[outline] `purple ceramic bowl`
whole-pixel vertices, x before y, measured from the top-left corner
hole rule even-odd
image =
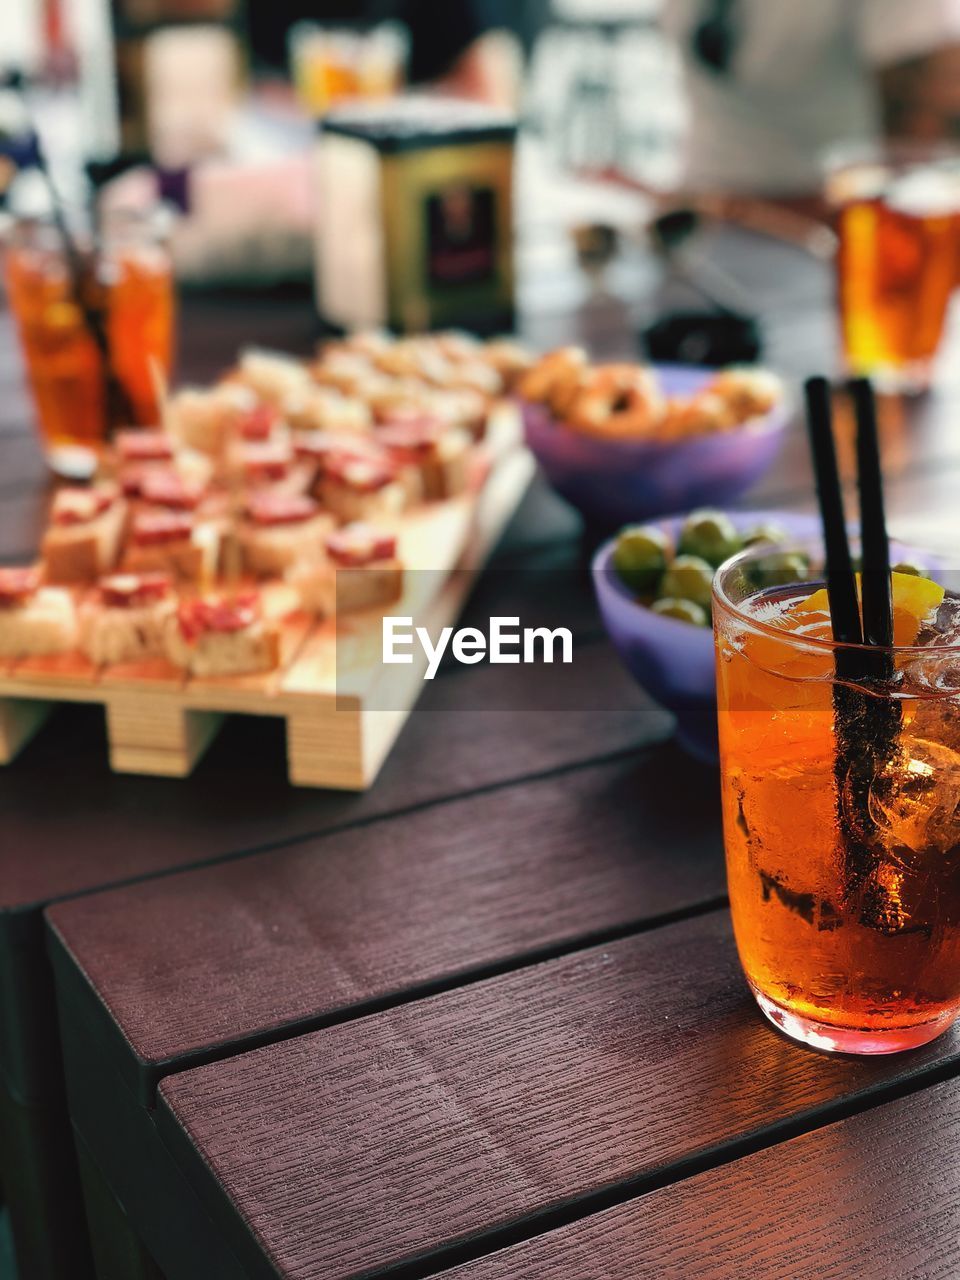
[[[609,528],[699,506],[722,506],[732,501],[760,478],[774,460],[792,413],[786,399],[771,412],[736,429],[672,442],[600,440],[559,424],[542,404],[521,402],[526,441],[553,487],[591,522]],[[668,396],[692,395],[715,376],[716,371],[684,366],[655,366],[662,388]]]
[[[676,715],[678,740],[696,757],[709,762],[717,762],[717,728],[713,630],[662,616],[637,602],[612,565],[614,538],[598,549],[592,563],[594,587],[603,622],[619,657],[638,683],[655,701]],[[762,523],[778,523],[792,540],[817,536],[820,526],[816,515],[766,511],[728,513],[740,532]],[[657,522],[675,543],[685,517],[678,516]]]

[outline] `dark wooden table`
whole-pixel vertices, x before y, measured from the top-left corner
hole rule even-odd
[[[535,483],[469,607],[478,620],[503,611],[575,627],[576,658],[561,687],[549,668],[449,668],[428,688],[373,790],[361,796],[292,790],[283,778],[281,732],[268,722],[232,721],[189,781],[111,776],[95,709],[66,709],[0,778],[0,1172],[16,1229],[23,1280],[77,1280],[91,1273],[84,1219],[89,1216],[100,1277],[272,1277],[398,1276],[533,1277],[731,1276],[948,1277],[960,1272],[960,1182],[955,1159],[960,1038],[952,1034],[912,1056],[873,1061],[827,1058],[795,1048],[763,1024],[739,977],[725,903],[716,773],[685,758],[670,740],[670,722],[621,673],[594,614],[577,519]],[[773,361],[797,375],[824,364],[831,349],[827,280],[788,252],[733,235],[715,248],[762,299]],[[883,418],[884,454],[894,514],[950,512],[960,461],[950,390]],[[41,520],[45,483],[7,330],[0,360],[0,556],[29,555]],[[192,302],[185,309],[184,363],[194,378],[213,373],[251,333],[292,350],[308,350],[313,326],[304,304]],[[605,352],[625,349],[624,310],[595,299],[578,318],[533,317],[530,336],[544,345],[583,328]],[[809,471],[799,430],[750,504],[810,505]],[[74,1150],[82,1166],[87,1215],[81,1209]]]

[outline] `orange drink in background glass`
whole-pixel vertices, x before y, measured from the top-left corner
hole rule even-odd
[[[333,107],[348,100],[387,98],[399,92],[405,79],[408,39],[404,28],[395,23],[385,22],[369,27],[336,27],[303,20],[293,26],[289,38],[291,76],[302,107],[312,116],[321,116]]]
[[[153,363],[165,377],[171,366],[174,324],[174,294],[169,253],[144,220],[126,216],[109,224],[94,251],[89,237],[76,236],[77,260],[72,270],[56,227],[45,221],[22,221],[12,229],[4,252],[5,277],[9,303],[15,317],[40,431],[52,466],[58,470],[58,459],[69,458],[73,446],[97,447],[115,426],[156,424],[158,416]],[[113,391],[108,387],[101,344],[89,327],[93,316],[108,350],[113,376]]]
[[[889,651],[892,676],[870,670],[878,652],[833,643],[828,612],[810,595],[822,585],[822,552],[810,545],[802,548],[812,566],[804,581],[764,586],[778,578],[770,547],[746,550],[718,570],[714,596],[724,833],[730,901],[739,955],[749,985],[767,1017],[793,1038],[818,1048],[857,1053],[890,1053],[925,1043],[944,1031],[960,1013],[960,599],[948,593],[926,622],[916,620],[930,602],[930,585],[902,588],[921,595],[920,605],[895,605],[895,647]],[[960,575],[938,571],[932,579],[960,581]]]
[[[960,264],[960,155],[946,150],[894,144],[836,164],[827,179],[826,191],[838,237],[836,278],[841,333],[847,368],[852,374],[873,376],[893,390],[922,390],[928,386]]]

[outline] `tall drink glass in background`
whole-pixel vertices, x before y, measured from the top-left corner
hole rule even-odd
[[[292,79],[302,107],[312,116],[319,117],[340,103],[360,99],[385,99],[399,92],[405,80],[409,41],[405,28],[396,23],[384,22],[367,28],[328,26],[303,20],[292,27],[289,36],[289,53]]]
[[[156,424],[158,417],[154,365],[166,376],[170,370],[173,344],[174,296],[170,257],[150,218],[124,214],[113,217],[94,245],[89,235],[76,235],[77,256],[72,265],[56,226],[46,220],[23,220],[12,227],[5,250],[5,274],[10,305],[15,316],[41,435],[53,470],[71,473],[78,446],[95,449],[115,426]]]
[[[960,269],[960,154],[949,149],[891,144],[884,148],[836,154],[828,163],[826,191],[838,234],[837,291],[842,339],[848,372],[868,375],[890,390],[919,391],[929,386],[933,364],[943,332],[947,308]]]
[[[714,586],[723,813],[729,893],[738,950],[748,983],[767,1017],[793,1038],[818,1048],[856,1053],[891,1053],[925,1043],[943,1032],[960,1013],[960,598],[949,592],[928,623],[916,621],[929,603],[930,585],[897,585],[892,678],[878,672],[878,650],[834,644],[824,599],[801,610],[796,607],[823,584],[823,550],[813,544],[796,548],[812,564],[806,581],[763,587],[779,578],[785,549],[751,548],[720,567]]]

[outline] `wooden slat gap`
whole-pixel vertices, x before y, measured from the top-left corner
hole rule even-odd
[[[346,831],[366,828],[441,806],[565,775],[581,769],[615,763],[636,757],[638,762],[668,743],[660,739],[650,743],[632,746],[504,779],[500,779],[441,796],[430,797],[413,804],[348,820],[343,822],[184,864],[127,878],[112,881],[107,885],[94,886],[34,903],[18,905],[11,911],[0,906],[0,915],[26,913],[45,909],[58,903],[192,871],[213,867],[250,857],[289,848],[311,841],[322,840]]]
[[[699,903],[663,912],[653,916],[568,937],[483,965],[465,968],[436,979],[415,984],[394,992],[316,1016],[279,1024],[267,1030],[238,1037],[203,1050],[190,1051],[173,1058],[145,1064],[149,1080],[147,1105],[152,1111],[156,1106],[156,1090],[165,1076],[201,1067],[304,1035],[378,1015],[398,1007],[463,989],[493,979],[533,968],[541,964],[612,943],[727,908],[727,895],[719,895]]]

